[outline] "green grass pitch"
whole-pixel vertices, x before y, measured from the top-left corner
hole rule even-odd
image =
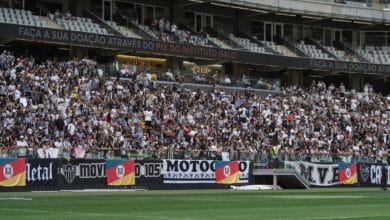
[[[239,220],[255,219],[260,220],[322,220],[339,219],[368,220],[390,220],[390,192],[384,192],[376,188],[365,188],[361,189],[353,188],[333,189],[290,190],[272,191],[242,191],[220,190],[147,191],[127,192],[36,192],[0,193],[0,220],[17,219],[39,220],[48,219],[60,220],[65,219],[97,220],[102,219],[116,220],[121,219],[136,219],[145,220],[149,219],[164,220],[171,220],[180,219],[187,220],[204,219]]]

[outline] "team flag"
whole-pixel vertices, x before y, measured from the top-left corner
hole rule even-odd
[[[239,165],[238,161],[216,161],[215,164],[215,173],[216,183],[221,184],[230,184],[239,183]]]
[[[107,185],[115,186],[130,185],[135,185],[135,161],[133,160],[106,160]]]
[[[346,163],[343,162],[339,163],[339,183],[342,184],[356,184],[358,183],[357,174],[357,164],[355,163]]]
[[[5,187],[25,186],[26,184],[26,176],[25,161],[24,157],[19,159],[0,159],[0,186]]]

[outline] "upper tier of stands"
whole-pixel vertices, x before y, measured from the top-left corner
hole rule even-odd
[[[362,56],[369,61],[374,63],[389,64],[390,64],[390,47],[370,47],[368,46],[364,48],[366,49],[360,48],[356,49],[356,52]]]
[[[106,21],[107,24],[111,26],[111,27],[119,32],[123,35],[127,37],[134,38],[143,38],[140,36],[136,33],[128,28],[121,26],[119,26],[116,22],[112,21]]]
[[[350,1],[345,1],[344,0],[345,4],[356,7],[366,7],[368,6],[366,2],[367,2],[367,0],[365,1],[354,1],[348,0]]]
[[[347,56],[345,52],[340,50],[337,50],[333,47],[325,47],[328,51],[337,57],[338,59],[347,61],[351,61],[351,58]]]
[[[154,28],[146,25],[141,25],[134,21],[132,21],[133,24],[141,30],[145,32],[154,39],[156,40],[160,40],[166,42],[172,42],[202,46],[210,46],[208,36],[203,35],[202,33],[198,33],[197,35],[193,34],[189,31],[179,29],[178,30],[176,25],[174,29],[170,24],[168,28],[164,27],[161,31],[161,28],[157,27]]]
[[[328,3],[335,3],[348,5],[354,7],[368,7],[371,0],[311,0],[314,1],[318,1]]]
[[[4,23],[15,24],[32,26],[43,27],[47,27],[47,23],[45,21],[41,20],[39,16],[34,15],[33,16],[31,11],[26,10],[22,10],[10,8],[6,8],[0,7],[0,23]]]
[[[252,52],[259,53],[263,53],[265,54],[269,52],[266,52],[264,47],[261,47],[257,45],[258,44],[252,42],[248,39],[234,36],[231,32],[229,35],[229,38],[240,45],[244,48]]]
[[[321,49],[319,49],[314,45],[306,44],[302,41],[298,42],[300,43],[297,43],[297,47],[303,51],[306,55],[312,58],[321,59],[334,59],[330,57],[329,58],[328,54],[324,53]]]
[[[374,47],[359,48],[352,54],[342,50],[337,50],[333,47],[326,47],[318,44],[311,40],[307,41],[293,41],[295,49],[291,51],[286,51],[285,45],[279,45],[275,42],[258,40],[250,35],[242,35],[238,36],[232,33],[226,33],[210,34],[204,31],[198,32],[194,30],[186,29],[180,29],[171,23],[168,29],[165,27],[162,31],[159,26],[152,27],[139,24],[133,20],[130,26],[122,26],[113,21],[98,22],[93,19],[84,17],[77,17],[59,14],[49,14],[48,18],[42,17],[35,15],[30,11],[17,9],[0,7],[0,23],[4,23],[42,27],[48,27],[48,23],[55,24],[60,28],[67,30],[106,35],[120,34],[127,37],[136,38],[144,38],[148,35],[150,39],[200,46],[220,47],[224,49],[245,50],[256,53],[284,55],[290,56],[294,55],[327,60],[332,59],[350,61],[360,61],[385,64],[390,64],[390,49],[386,47]],[[354,4],[366,4],[366,2],[360,3],[352,3]],[[357,57],[363,57],[359,60]],[[296,52],[301,51],[301,53]]]
[[[93,22],[92,19],[88,18],[80,17],[72,17],[71,19],[63,18],[55,18],[55,21],[66,30],[77,31],[86,32],[91,33],[109,35],[113,35],[107,31],[107,29],[102,27],[98,24]]]

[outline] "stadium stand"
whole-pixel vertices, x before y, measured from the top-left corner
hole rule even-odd
[[[22,10],[10,8],[6,8],[0,7],[0,23],[4,23],[15,24],[33,26],[41,27],[45,27],[47,26],[46,22],[41,20],[39,16],[33,15],[31,11],[26,10]]]
[[[140,36],[130,29],[126,27],[120,26],[118,26],[116,22],[112,21],[104,21],[114,29],[121,33],[123,35],[127,37],[134,38],[143,38]]]
[[[235,42],[240,45],[244,48],[252,52],[259,53],[267,53],[264,47],[260,47],[255,43],[250,42],[250,40],[248,39],[237,37],[230,33],[229,36],[229,38]]]
[[[107,31],[108,30],[102,27],[98,24],[93,22],[90,18],[78,17],[72,17],[70,18],[55,18],[55,21],[66,30],[78,31],[91,33],[109,35],[113,35]]]
[[[345,1],[346,4],[354,7],[368,7],[366,2],[368,1],[363,2],[365,1]]]
[[[333,47],[325,47],[328,51],[337,57],[338,59],[348,61],[352,61],[351,58],[352,57],[347,56],[344,51],[340,50],[337,50]]]
[[[371,47],[367,47],[364,49],[360,48],[356,49],[357,53],[359,54],[371,62],[375,63],[390,64],[390,52],[388,47],[379,48]]]
[[[279,48],[281,47],[280,45],[276,45],[275,42],[271,41],[261,41],[262,43],[278,53],[282,55],[288,56],[287,55],[287,51],[288,50],[284,49]]]
[[[327,1],[315,1],[321,6],[315,14],[295,14],[294,10],[279,10],[272,7],[262,8],[253,4],[248,8],[237,5],[226,5],[208,1],[184,1],[176,6],[163,3],[115,2],[129,6],[123,9],[94,2],[75,8],[62,5],[42,3],[48,17],[44,17],[31,5],[26,5],[27,10],[0,7],[0,22],[6,30],[11,30],[15,37],[1,33],[1,47],[6,50],[0,56],[0,157],[41,157],[108,158],[128,157],[135,154],[147,158],[174,158],[179,154],[184,158],[219,158],[224,153],[256,161],[267,160],[273,143],[281,143],[282,157],[300,157],[313,162],[333,162],[342,158],[346,161],[374,161],[383,156],[390,143],[390,99],[373,89],[377,86],[388,93],[390,51],[387,40],[386,14],[379,14],[382,23],[375,23],[376,11],[373,1]],[[360,19],[332,16],[345,9],[345,5],[366,15]],[[38,45],[46,50],[34,50],[31,56],[20,55]],[[372,20],[367,20],[366,10],[372,10]],[[50,13],[54,8],[62,8],[63,12]],[[331,15],[324,12],[331,5]],[[72,31],[83,32],[71,36]],[[298,1],[309,4],[313,1]],[[385,33],[381,37],[376,32]]]
[[[14,56],[10,51],[4,51],[0,56],[0,66],[1,70],[0,83],[1,120],[0,129],[1,157],[24,156],[36,156],[46,158],[57,154],[61,157],[88,158],[105,158],[128,157],[129,152],[161,158],[171,158],[181,151],[183,158],[205,158],[210,155],[221,156],[222,152],[237,156],[241,159],[266,160],[273,142],[277,140],[282,144],[281,155],[288,157],[298,156],[314,162],[330,162],[342,156],[346,161],[356,160],[371,161],[382,155],[390,143],[390,99],[374,92],[373,87],[367,84],[363,93],[347,90],[343,84],[337,87],[333,84],[327,85],[323,82],[313,82],[309,88],[293,86],[285,87],[280,95],[261,95],[249,92],[226,93],[220,90],[211,91],[193,90],[180,85],[158,84],[150,77],[151,73],[145,68],[138,67],[130,80],[116,80],[104,77],[96,62],[89,59],[59,61],[48,59],[41,63],[32,57]]]
[[[304,52],[308,57],[319,59],[334,59],[330,57],[329,58],[328,54],[324,53],[321,49],[318,49],[315,45],[307,44],[302,40],[297,43],[296,44],[297,48]]]

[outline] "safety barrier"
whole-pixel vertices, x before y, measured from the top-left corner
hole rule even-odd
[[[43,159],[9,158],[0,160],[0,191],[17,190],[47,190],[80,189],[123,188],[171,189],[184,188],[227,188],[231,185],[256,184],[255,175],[260,175],[259,168],[253,168],[253,163],[249,161],[237,161],[172,159],[154,160],[105,159]],[[343,162],[337,163],[316,163],[301,161],[283,161],[280,167],[268,167],[274,169],[291,169],[311,186],[328,187],[345,185],[352,186],[378,186],[383,184],[390,185],[390,166],[383,163],[347,163]],[[261,168],[264,170],[269,168]]]
[[[93,159],[39,159],[12,158],[8,159],[0,159],[0,191],[15,190],[47,190],[80,189],[123,188],[144,188],[151,189],[174,188],[228,188],[230,185],[251,184],[251,163],[248,161],[226,161],[204,160],[139,160],[117,159],[113,160]]]

